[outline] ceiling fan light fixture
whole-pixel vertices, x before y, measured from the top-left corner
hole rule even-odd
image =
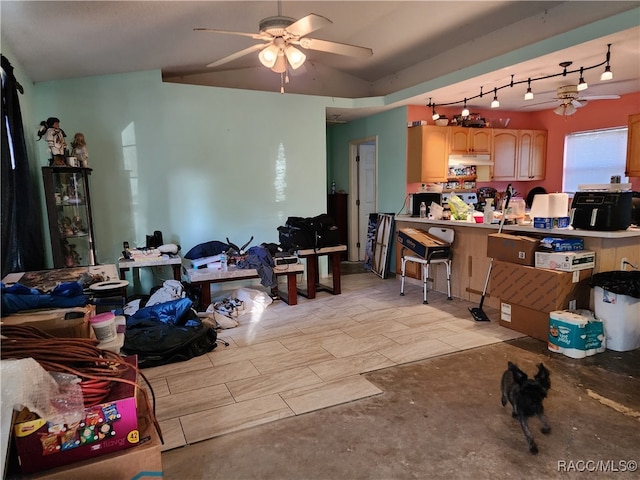
[[[271,68],[272,71],[276,73],[282,73],[286,72],[287,68],[287,61],[285,56],[283,52],[281,51],[280,51],[277,56],[276,60],[274,64]]]
[[[570,116],[574,114],[577,110],[575,106],[570,102],[568,103],[564,103],[553,110],[555,114],[562,116]]]
[[[269,68],[273,68],[278,60],[278,55],[279,49],[276,45],[272,44],[262,50],[259,54],[259,60],[265,67]]]
[[[291,66],[294,70],[298,68],[303,65],[306,60],[306,55],[298,49],[290,45],[286,47],[285,52],[287,58]]]

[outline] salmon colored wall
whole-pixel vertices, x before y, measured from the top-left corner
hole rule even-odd
[[[559,192],[562,188],[562,174],[565,136],[570,133],[598,129],[627,126],[628,116],[640,112],[640,91],[623,96],[617,100],[604,100],[592,101],[579,109],[573,116],[564,117],[554,114],[552,109],[528,113],[485,109],[476,109],[472,113],[479,113],[490,123],[500,118],[510,118],[507,128],[520,129],[541,129],[548,131],[547,144],[546,176],[542,182],[513,182],[514,190],[524,198],[533,187],[541,186],[549,192]],[[428,124],[433,124],[431,109],[424,106],[408,106],[407,122],[427,119]],[[451,118],[460,112],[460,107],[437,108],[437,112]],[[506,190],[507,182],[478,182],[477,187],[490,186],[502,191]],[[640,191],[640,177],[630,177],[633,190]],[[421,184],[407,184],[407,193],[416,192]],[[602,183],[607,183],[609,179],[603,179]]]

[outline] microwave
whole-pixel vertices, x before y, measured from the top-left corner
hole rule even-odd
[[[441,205],[442,203],[442,193],[426,192],[421,192],[419,193],[409,194],[409,198],[408,213],[413,217],[418,217],[420,212],[420,205],[423,201],[427,207],[427,211],[432,202]]]

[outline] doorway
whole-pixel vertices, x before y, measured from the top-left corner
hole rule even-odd
[[[349,156],[349,183],[350,187],[348,225],[349,223],[349,261],[365,261],[369,215],[377,211],[377,136],[362,139],[351,141],[349,145],[350,149]]]

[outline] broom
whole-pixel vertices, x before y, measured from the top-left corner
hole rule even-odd
[[[489,266],[480,302],[478,307],[469,307],[469,310],[475,321],[491,321],[483,310],[483,305],[491,272],[493,263],[493,257],[491,257]],[[508,207],[512,194],[512,187],[510,183],[506,190],[506,199],[502,211],[502,217],[500,223],[499,222],[498,234],[501,234],[505,220]]]

